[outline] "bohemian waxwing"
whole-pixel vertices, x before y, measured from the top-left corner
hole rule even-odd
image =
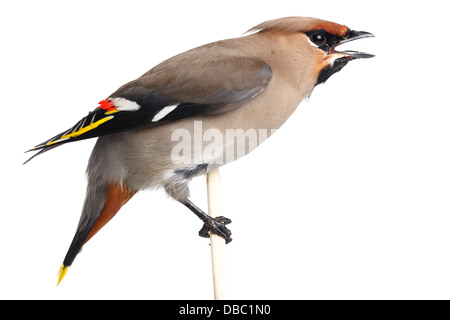
[[[137,79],[125,84],[101,102],[99,106],[69,129],[31,149],[40,150],[35,156],[66,143],[95,137],[99,137],[90,157],[87,168],[88,186],[80,220],[74,237],[60,270],[59,283],[86,242],[101,229],[137,191],[147,189],[164,188],[167,194],[193,211],[204,223],[199,236],[208,237],[210,231],[224,237],[227,243],[231,241],[231,233],[225,226],[232,221],[224,217],[211,218],[189,200],[188,181],[249,153],[285,122],[303,99],[309,97],[315,86],[326,81],[330,76],[339,71],[351,60],[374,57],[369,54],[352,51],[338,52],[335,47],[346,42],[367,37],[374,37],[371,33],[354,31],[343,25],[313,18],[289,17],[265,22],[249,30],[250,34],[237,38],[210,43],[177,55],[161,63]]]

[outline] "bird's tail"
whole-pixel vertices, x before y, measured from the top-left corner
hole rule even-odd
[[[88,187],[86,198],[79,224],[71,244],[59,272],[58,285],[64,277],[68,269],[72,264],[75,258],[85,243],[91,239],[101,228],[111,220],[120,209],[124,205],[133,197],[136,191],[132,190],[123,184],[119,183],[110,183],[105,186],[97,187]]]

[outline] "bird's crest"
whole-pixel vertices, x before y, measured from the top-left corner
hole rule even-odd
[[[350,29],[343,25],[328,21],[314,18],[302,17],[289,17],[287,18],[276,19],[264,22],[252,28],[247,32],[264,32],[268,31],[283,32],[291,33],[302,32],[306,32],[314,30],[318,30],[322,29],[329,33],[340,37],[344,37]]]

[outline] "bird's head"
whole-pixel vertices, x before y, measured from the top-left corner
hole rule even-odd
[[[338,51],[337,47],[342,44],[362,38],[374,37],[374,35],[368,32],[352,30],[346,26],[332,22],[314,18],[300,17],[288,17],[264,22],[250,30],[263,32],[267,31],[285,35],[291,35],[300,36],[302,45],[307,46],[309,51],[314,54],[315,65],[317,80],[316,84],[324,83],[331,76],[342,69],[351,60],[374,57],[374,55],[357,51]]]
[[[307,36],[311,46],[316,47],[320,52],[323,57],[319,64],[320,68],[318,76],[317,84],[324,83],[330,76],[339,71],[350,61],[355,59],[368,58],[374,57],[374,55],[357,51],[337,51],[336,48],[341,44],[363,38],[374,37],[374,35],[368,32],[351,30],[347,27],[333,23],[329,22],[320,24],[313,29],[304,33]]]

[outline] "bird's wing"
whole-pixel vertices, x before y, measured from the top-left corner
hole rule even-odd
[[[139,78],[124,85],[115,92],[107,99],[100,102],[100,106],[79,121],[71,128],[36,146],[29,151],[41,150],[30,159],[41,153],[68,142],[106,135],[137,128],[150,127],[202,114],[218,114],[228,112],[242,105],[262,92],[271,81],[272,73],[270,66],[260,59],[249,57],[221,56],[210,57],[205,60],[200,54],[197,59],[194,52],[189,54],[184,58],[182,54],[166,61],[151,70]]]

